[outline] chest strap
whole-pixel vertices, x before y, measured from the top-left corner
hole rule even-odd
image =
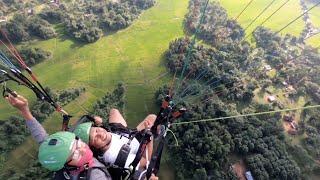
[[[125,164],[129,155],[131,149],[130,145],[134,137],[133,135],[132,137],[130,137],[128,142],[125,144],[123,144],[118,154],[114,164],[115,165],[119,167],[125,167]]]

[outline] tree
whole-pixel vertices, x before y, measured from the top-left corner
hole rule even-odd
[[[229,20],[226,10],[220,6],[220,4],[216,2],[210,2],[207,7],[204,16],[204,21],[201,23],[199,28],[200,32],[195,35],[215,47],[219,48],[226,48],[226,47],[230,48],[236,42],[240,42],[243,38],[245,33],[241,26],[237,22],[233,20]],[[203,8],[206,1],[202,0],[193,0],[189,2],[189,11],[186,17],[186,21],[185,26],[186,30],[192,33],[195,33],[197,27],[201,17]]]
[[[124,105],[124,97],[125,89],[123,84],[121,83],[119,83],[112,93],[108,93],[96,102],[93,106],[94,112],[93,114],[97,115],[103,118],[104,119],[108,119],[109,115],[109,111],[113,108],[116,108],[120,110],[121,111],[123,111]],[[105,122],[106,124],[107,126],[107,122]]]
[[[30,38],[30,37],[25,27],[21,24],[13,22],[9,22],[6,26],[6,29],[8,33],[9,39],[10,39],[15,42],[19,42],[29,40]]]
[[[195,170],[195,174],[194,174],[192,179],[199,180],[201,180],[208,179],[206,171],[204,168],[200,168],[202,169],[197,169]]]
[[[29,67],[31,67],[47,59],[51,56],[51,53],[40,48],[35,48],[24,46],[19,49],[19,54],[20,54],[22,58]]]
[[[30,33],[31,34],[40,38],[44,39],[48,39],[52,38],[56,36],[56,34],[54,30],[47,21],[38,17],[33,17],[35,18],[31,18],[29,24],[28,28]]]
[[[54,9],[44,9],[39,15],[41,18],[51,23],[61,23],[63,21],[64,17],[64,15],[62,11],[56,9],[52,10]]]

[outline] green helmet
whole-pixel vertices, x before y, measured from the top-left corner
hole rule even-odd
[[[74,133],[68,132],[58,132],[51,135],[40,145],[39,150],[38,158],[43,167],[52,171],[56,171],[62,169],[67,160],[71,153],[73,145],[75,138],[76,137]]]
[[[77,136],[84,142],[88,144],[89,144],[89,137],[90,129],[92,126],[92,122],[85,122],[87,123],[83,123],[77,126],[73,132],[74,132],[76,136]]]

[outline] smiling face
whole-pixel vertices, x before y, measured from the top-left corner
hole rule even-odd
[[[89,142],[90,146],[91,146],[97,149],[103,149],[107,147],[110,144],[112,136],[110,132],[107,132],[104,128],[98,127],[91,127],[90,131],[90,135]]]
[[[80,140],[75,140],[72,149],[71,154],[68,159],[68,165],[75,166],[79,166],[79,162],[85,157],[86,161],[89,161],[92,159],[92,153],[90,149],[87,144],[82,141],[79,139]],[[86,163],[88,162],[84,162]]]

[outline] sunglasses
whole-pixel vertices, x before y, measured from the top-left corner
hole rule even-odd
[[[76,139],[75,142],[75,144],[73,148],[74,150],[70,157],[70,160],[67,162],[70,162],[74,160],[77,161],[81,158],[81,154],[80,151],[82,147],[83,149],[86,145],[86,144],[78,139]]]

